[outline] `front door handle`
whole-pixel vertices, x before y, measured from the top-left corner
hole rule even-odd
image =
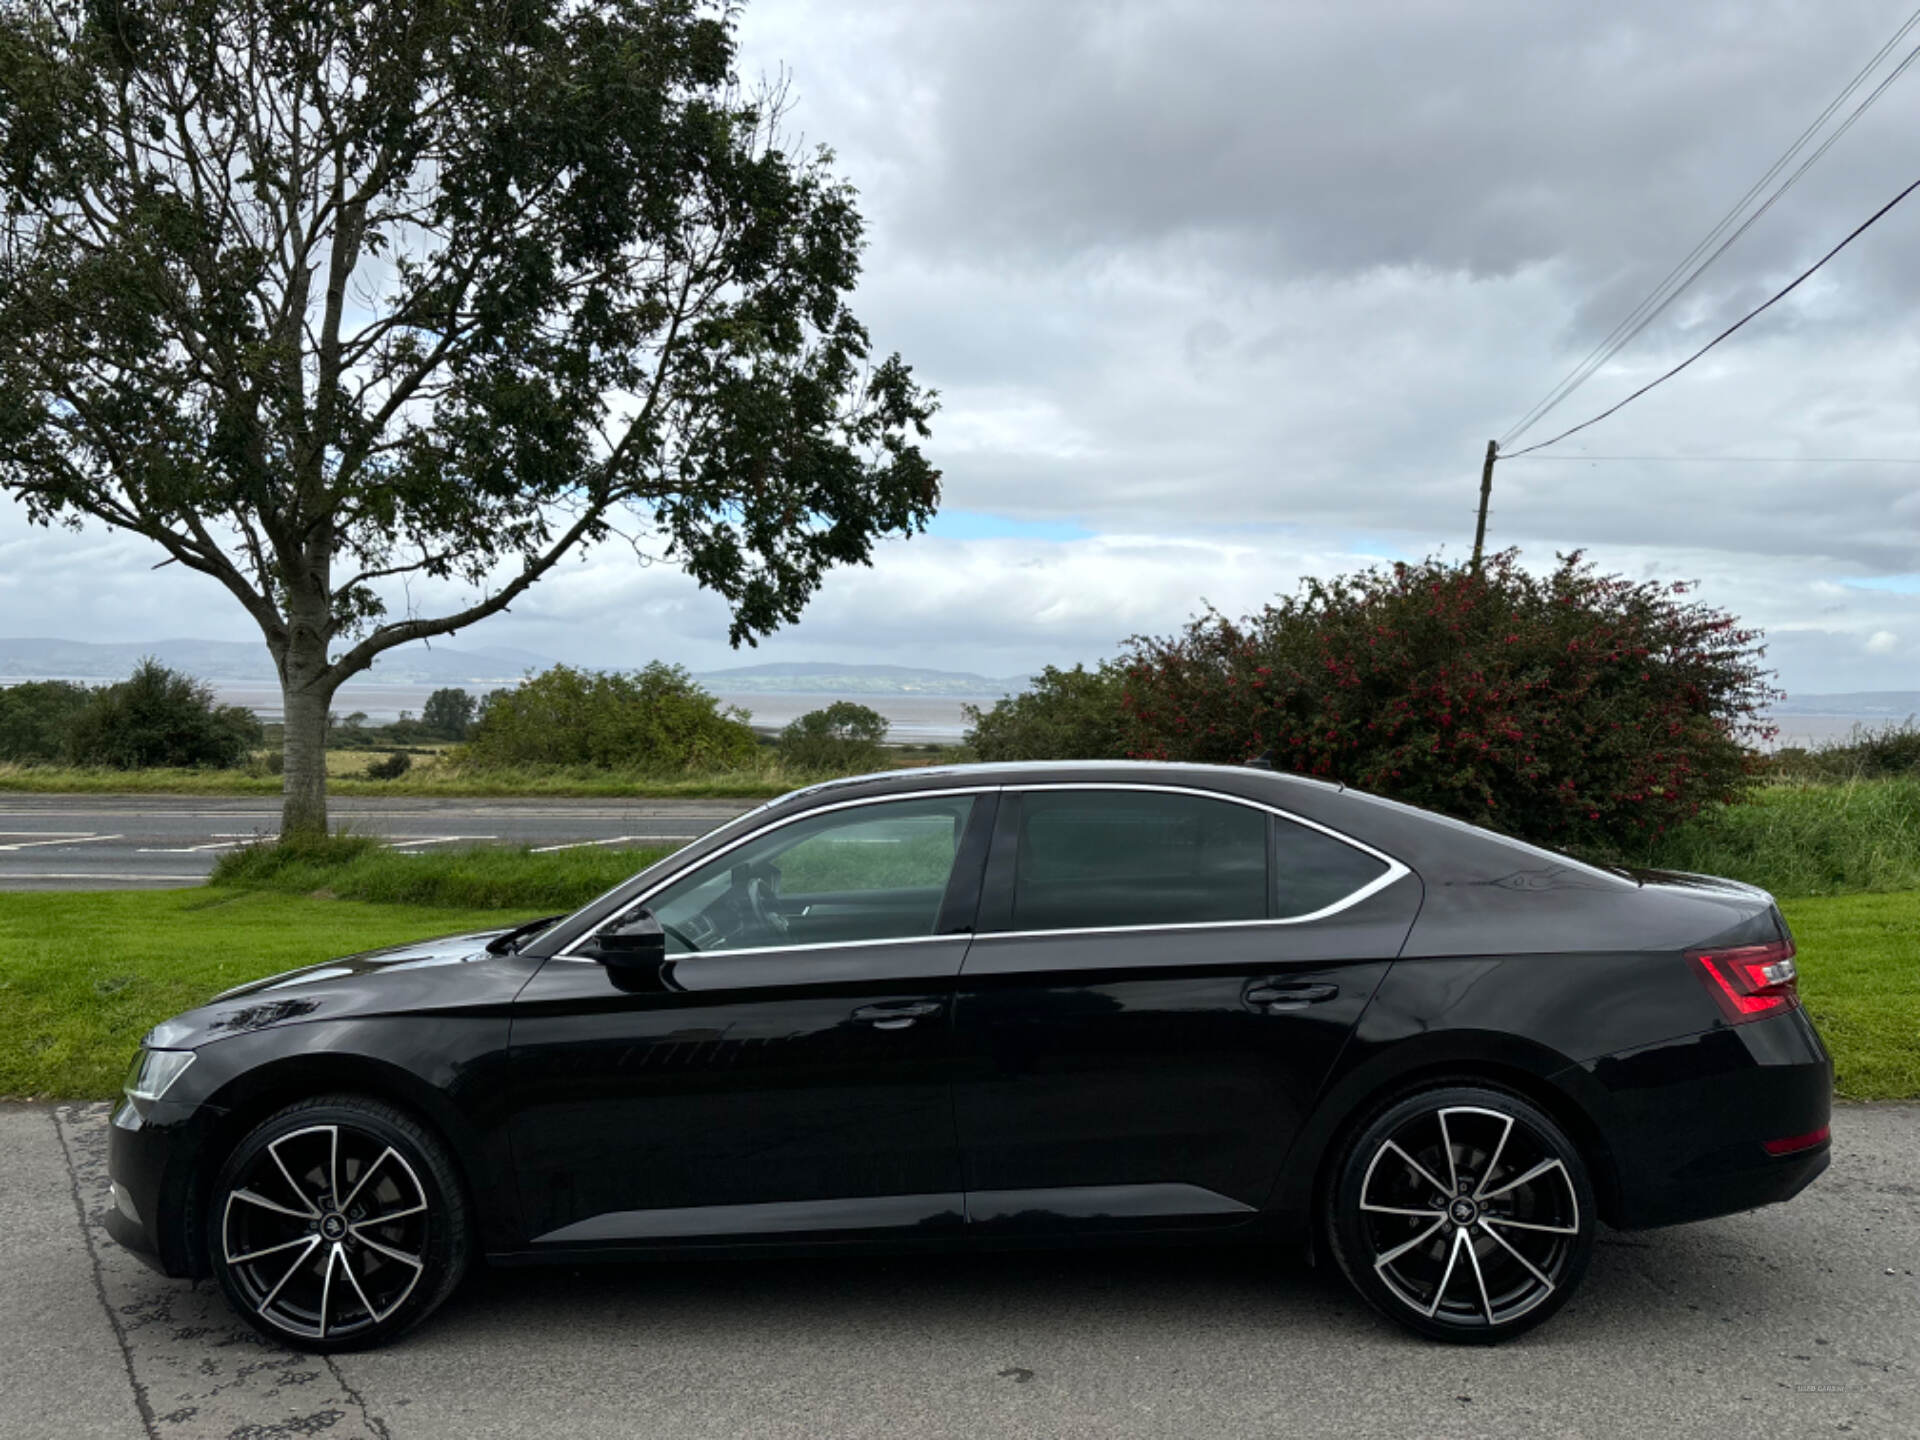
[[[937,1000],[914,1002],[884,1003],[858,1007],[851,1015],[852,1020],[883,1030],[896,1030],[908,1028],[918,1019],[938,1013],[944,1007]]]
[[[1291,982],[1280,979],[1252,983],[1244,993],[1244,999],[1250,1005],[1267,1013],[1283,1013],[1303,1009],[1310,1005],[1330,1000],[1338,995],[1338,986],[1329,983]]]

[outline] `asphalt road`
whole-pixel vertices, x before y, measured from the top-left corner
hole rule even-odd
[[[200,884],[223,852],[278,833],[279,805],[270,797],[123,796],[32,795],[0,793],[0,889],[75,889],[159,887]],[[333,823],[387,839],[396,850],[418,853],[445,846],[506,843],[558,848],[597,844],[644,845],[685,843],[738,814],[754,803],[722,800],[540,800],[335,797],[329,802]]]
[[[1261,1253],[1160,1251],[842,1261],[741,1261],[479,1274],[426,1326],[391,1349],[324,1360],[274,1349],[229,1314],[214,1288],[158,1279],[105,1237],[104,1107],[0,1107],[0,1436],[167,1440],[220,1436],[437,1437],[725,1437],[1395,1437],[1907,1437],[1920,1434],[1920,1107],[1844,1107],[1835,1117],[1835,1168],[1792,1204],[1669,1231],[1603,1235],[1584,1290],[1541,1331],[1492,1351],[1438,1347],[1403,1336],[1361,1305],[1330,1274]]]

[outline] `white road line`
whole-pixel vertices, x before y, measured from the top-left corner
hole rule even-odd
[[[248,842],[241,840],[228,840],[184,847],[139,847],[135,853],[157,853],[176,854],[195,853],[236,848]]]
[[[183,875],[147,873],[72,873],[50,872],[20,872],[0,877],[6,881],[16,883],[23,881],[109,881],[129,883],[145,883],[155,881],[174,881],[204,883],[207,877],[203,874]]]
[[[393,837],[388,842],[389,847],[397,850],[406,847],[460,842],[465,841],[492,841],[498,837],[492,835],[451,835],[445,836],[410,837]]]
[[[549,853],[576,848],[582,848],[617,845],[625,842],[643,838],[635,835],[622,835],[605,839],[576,841],[530,848],[529,853]]]
[[[48,846],[58,846],[100,842],[123,839],[123,835],[103,835],[85,834],[59,838],[0,845],[0,851],[9,852]]]

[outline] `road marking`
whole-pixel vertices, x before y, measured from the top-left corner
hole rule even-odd
[[[136,853],[187,854],[237,848],[247,843],[252,837],[247,840],[228,840],[184,847],[139,847]]]
[[[404,847],[473,841],[478,842],[496,840],[495,835],[448,835],[443,836],[409,837],[393,837],[388,841],[389,847],[398,850]]]
[[[682,837],[622,835],[605,839],[588,840],[568,842],[531,848],[528,852],[534,854],[549,853],[576,848],[581,848],[616,845],[635,840],[674,840]]]
[[[147,883],[157,881],[203,883],[208,879],[205,874],[180,875],[143,872],[135,873],[115,873],[39,872],[10,872],[0,878],[0,882],[7,884],[48,881],[107,881],[129,883]]]
[[[123,839],[122,835],[99,835],[98,834],[69,834],[61,838],[55,838],[0,845],[0,851],[11,852],[31,848],[101,842]]]

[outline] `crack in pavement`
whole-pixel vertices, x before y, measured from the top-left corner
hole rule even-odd
[[[150,1440],[277,1440],[281,1437],[325,1435],[331,1440],[393,1440],[391,1431],[331,1359],[275,1346],[232,1312],[215,1282],[162,1281],[104,1232],[104,1217],[110,1203],[106,1170],[109,1105],[75,1104],[54,1107],[53,1120],[66,1157],[78,1217],[93,1266],[95,1288],[119,1342],[142,1420]]]

